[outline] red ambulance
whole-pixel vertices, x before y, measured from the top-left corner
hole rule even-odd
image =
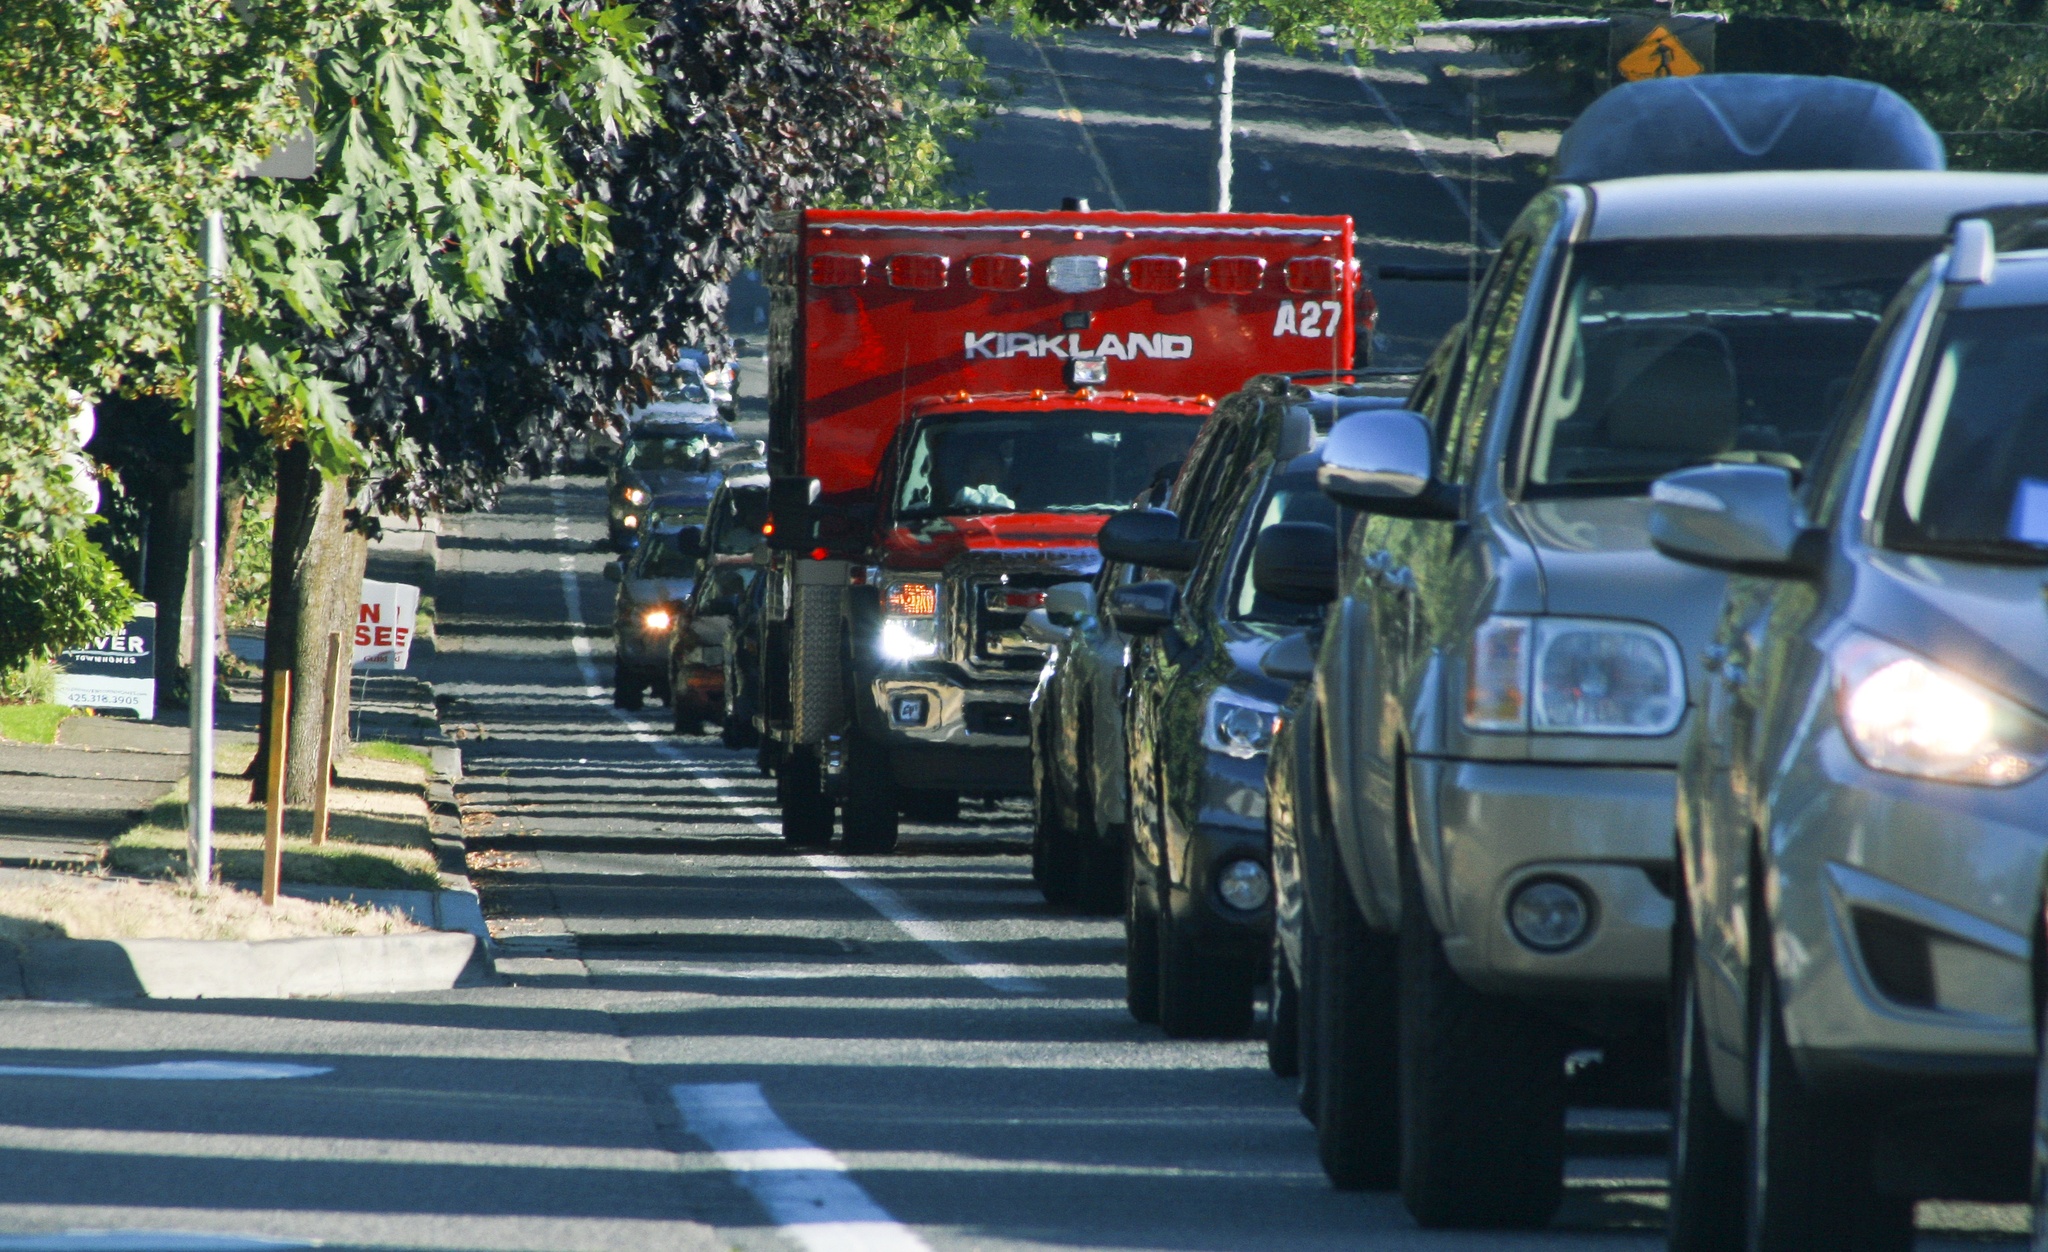
[[[1100,523],[1180,460],[1217,399],[1259,373],[1346,374],[1371,334],[1371,298],[1357,277],[1349,217],[1060,211],[905,212],[812,210],[787,217],[770,239],[770,550],[760,637],[763,759],[776,772],[785,839],[801,847],[829,843],[838,809],[849,853],[893,848],[900,814],[944,814],[964,795],[1030,794],[1028,698],[1046,654],[1020,627],[1050,585],[1091,576],[1101,561],[1093,540]]]

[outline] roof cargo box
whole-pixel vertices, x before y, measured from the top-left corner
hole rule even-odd
[[[1552,181],[1580,183],[1648,175],[1786,170],[1945,170],[1946,153],[1940,137],[1907,101],[1883,85],[1847,78],[1759,74],[1724,74],[1647,80],[1617,87],[1589,106],[1564,133],[1553,165]]]

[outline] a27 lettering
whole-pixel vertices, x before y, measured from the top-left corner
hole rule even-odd
[[[1284,301],[1279,305],[1272,335],[1278,337],[1334,338],[1340,333],[1343,319],[1343,306],[1339,301]]]

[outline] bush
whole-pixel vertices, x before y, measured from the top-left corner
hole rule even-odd
[[[0,704],[15,705],[48,704],[54,702],[57,674],[57,669],[49,660],[39,657],[32,657],[17,668],[0,675]]]
[[[130,617],[138,597],[109,557],[82,532],[75,532],[40,548],[19,547],[0,553],[0,673],[18,670],[31,660],[47,658],[64,649],[80,646],[113,631]]]

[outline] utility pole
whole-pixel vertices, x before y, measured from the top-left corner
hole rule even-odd
[[[202,248],[205,277],[199,308],[199,367],[194,424],[195,500],[190,578],[193,582],[194,624],[189,702],[190,712],[189,819],[187,861],[195,891],[209,890],[213,856],[214,709],[217,557],[218,443],[220,416],[221,294],[226,269],[223,213],[215,209],[204,216]]]
[[[1212,26],[1211,34],[1214,48],[1218,91],[1217,125],[1218,129],[1216,211],[1226,213],[1232,211],[1234,104],[1234,82],[1238,49],[1240,44],[1240,29],[1237,25]]]

